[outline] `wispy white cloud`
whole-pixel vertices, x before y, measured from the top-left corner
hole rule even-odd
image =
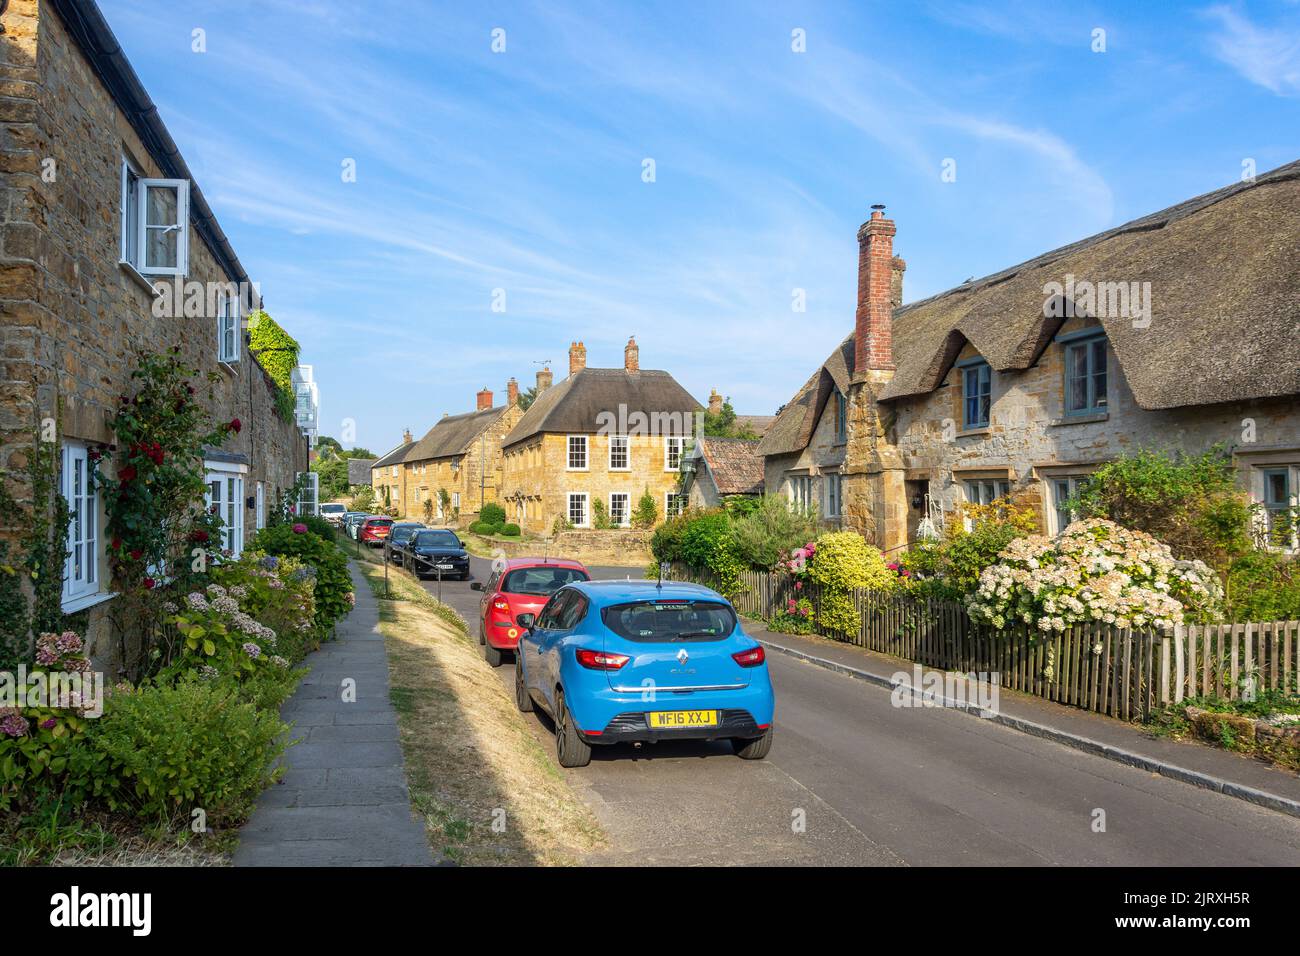
[[[1210,36],[1211,47],[1218,58],[1233,68],[1249,81],[1280,96],[1291,97],[1300,95],[1300,16],[1292,16],[1290,23],[1268,28],[1252,21],[1243,12],[1228,6],[1220,5],[1206,9],[1205,16],[1218,23],[1218,30]]]

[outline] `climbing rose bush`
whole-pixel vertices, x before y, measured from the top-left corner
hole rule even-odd
[[[1073,522],[1055,540],[1039,535],[1015,539],[999,554],[999,560],[981,573],[977,589],[968,606],[972,619],[1000,628],[1024,622],[1044,632],[1061,631],[1076,623],[1098,621],[1123,627],[1173,628],[1187,617],[1206,618],[1217,610],[1223,599],[1223,589],[1215,573],[1202,561],[1177,562],[1168,547],[1144,532],[1130,530],[1103,518]]]

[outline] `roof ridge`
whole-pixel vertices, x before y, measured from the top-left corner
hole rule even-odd
[[[973,279],[930,296],[898,307],[892,313],[896,316],[956,293],[972,291],[1009,280],[1022,270],[1046,265],[1086,248],[1128,232],[1156,230],[1248,190],[1300,178],[1300,159],[1256,176],[1253,181],[1236,183],[1215,189],[1059,247],[977,279]]]

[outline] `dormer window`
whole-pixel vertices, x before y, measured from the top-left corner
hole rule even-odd
[[[843,443],[847,441],[847,417],[848,407],[847,400],[844,394],[837,390],[835,394],[836,404],[836,443]]]
[[[1108,410],[1108,353],[1106,337],[1098,332],[1082,338],[1064,342],[1065,374],[1065,414],[1070,415],[1102,414]]]
[[[987,427],[990,421],[991,401],[991,368],[988,363],[982,360],[975,360],[962,366],[963,429],[967,430]]]

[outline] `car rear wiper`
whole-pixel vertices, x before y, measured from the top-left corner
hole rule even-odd
[[[690,631],[675,635],[669,640],[674,641],[684,640],[701,637],[712,637],[717,636],[717,632],[708,630],[697,630],[695,631]]]

